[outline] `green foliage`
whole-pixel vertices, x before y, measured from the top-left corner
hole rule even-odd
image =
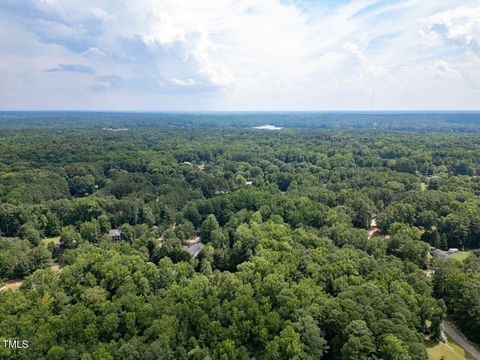
[[[342,359],[350,359],[355,360],[368,359],[372,357],[371,354],[375,352],[375,346],[373,342],[373,336],[365,321],[361,320],[354,320],[348,324],[345,330],[346,341],[342,348]]]
[[[82,242],[82,238],[80,234],[78,233],[74,227],[72,225],[62,228],[60,235],[60,242],[65,248],[69,249],[73,248],[77,246]]]
[[[51,253],[43,246],[34,247],[26,240],[0,238],[0,280],[16,279],[31,274],[35,269],[47,267],[51,259]]]
[[[433,288],[436,295],[444,300],[448,309],[458,321],[462,329],[467,334],[476,341],[480,341],[478,329],[480,328],[480,258],[472,253],[463,263],[453,260],[445,260],[436,262],[435,273],[433,279]]]
[[[124,240],[130,243],[131,243],[134,241],[135,237],[135,230],[131,225],[127,224],[122,224],[124,225],[120,226],[121,236],[122,240]]]
[[[90,242],[97,242],[100,236],[100,232],[101,230],[99,222],[97,219],[93,219],[92,221],[88,221],[81,224],[80,227],[80,234],[82,238],[83,239]]]
[[[385,336],[381,345],[381,351],[380,349],[381,358],[387,360],[410,360],[412,359],[408,352],[408,350],[403,346],[401,342],[396,336],[390,334]]]
[[[207,242],[211,240],[212,232],[219,229],[219,224],[215,216],[216,215],[211,214],[209,215],[208,215],[206,219],[202,222],[200,230],[200,236],[203,241]]]
[[[21,233],[22,238],[28,241],[34,246],[38,246],[40,242],[41,238],[41,235],[39,231],[33,227],[26,224],[24,228],[23,226],[21,230],[22,235]]]
[[[429,247],[480,248],[480,185],[475,175],[480,167],[478,137],[462,134],[403,133],[319,130],[312,129],[263,132],[246,129],[205,129],[194,127],[146,127],[152,120],[145,114],[145,122],[134,131],[111,132],[89,127],[63,130],[2,130],[0,146],[0,232],[9,238],[0,239],[0,279],[25,278],[21,291],[0,292],[1,336],[31,340],[28,357],[58,359],[320,359],[426,359],[423,337],[440,338],[446,307],[471,337],[479,333],[479,262],[473,254],[462,264],[452,261],[436,263],[432,281],[421,270],[430,267]],[[49,271],[52,255],[39,239],[60,234],[60,246],[49,247],[63,271]],[[206,247],[193,259],[183,248],[198,236]],[[111,228],[120,228],[123,242],[111,243],[106,235]],[[367,230],[375,213],[379,229],[370,239]]]

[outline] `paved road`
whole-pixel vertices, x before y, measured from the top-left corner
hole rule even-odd
[[[443,330],[467,352],[471,354],[475,359],[480,360],[480,352],[466,339],[462,332],[458,329],[451,323],[447,321],[443,321]]]

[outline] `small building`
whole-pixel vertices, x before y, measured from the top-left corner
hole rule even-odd
[[[195,238],[185,241],[183,246],[182,247],[183,250],[187,252],[194,258],[198,255],[205,245],[201,242],[200,236],[196,236]]]
[[[112,242],[117,242],[121,240],[121,231],[118,229],[113,229],[109,231],[109,235]]]
[[[457,248],[449,248],[448,250],[448,254],[458,253],[459,251],[459,249]]]
[[[446,252],[439,249],[434,249],[430,251],[431,255],[436,258],[443,259],[448,259],[452,257]]]
[[[186,251],[194,258],[198,255],[205,245],[203,243],[199,242],[198,242],[186,248]]]

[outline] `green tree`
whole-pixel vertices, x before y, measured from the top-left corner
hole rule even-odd
[[[99,236],[100,238],[101,232],[99,222],[98,220],[94,219],[91,221],[85,222],[80,225],[80,233],[81,237],[85,240],[93,243],[98,242]]]
[[[207,216],[207,217],[202,223],[200,231],[200,236],[203,241],[208,242],[211,240],[211,235],[213,231],[219,229],[219,224],[215,216],[216,215],[211,214]]]
[[[132,243],[135,239],[135,230],[131,225],[127,224],[124,224],[120,226],[121,236],[122,240]]]
[[[36,229],[30,226],[26,226],[22,231],[22,238],[30,242],[33,246],[37,246],[40,244],[41,236],[40,232]]]
[[[267,345],[265,353],[265,359],[300,359],[305,358],[304,346],[301,341],[299,334],[295,332],[295,331],[291,325],[287,325],[280,333],[278,336],[277,336]]]
[[[99,229],[101,233],[107,233],[111,228],[111,223],[109,217],[105,214],[103,214],[98,217],[98,219]]]
[[[389,334],[384,337],[380,346],[379,354],[382,359],[389,360],[410,360],[412,359],[408,352],[408,351],[397,337],[391,334]]]
[[[64,227],[62,229],[60,235],[60,242],[62,246],[68,249],[69,248],[73,248],[79,245],[82,241],[81,235],[79,234],[73,226],[69,225],[70,226]]]
[[[342,348],[342,358],[352,360],[368,359],[372,357],[371,354],[375,352],[375,348],[373,336],[364,320],[354,320],[348,324],[345,330],[345,334],[347,339]]]

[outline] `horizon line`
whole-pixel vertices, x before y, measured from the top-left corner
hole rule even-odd
[[[349,110],[133,110],[129,109],[115,110],[89,110],[67,109],[42,109],[38,110],[34,109],[22,110],[17,109],[11,110],[6,110],[0,109],[0,113],[85,113],[101,113],[146,114],[211,114],[234,113],[266,113],[264,114],[273,113],[480,113],[480,108],[478,109],[410,109],[372,110],[363,110],[359,109]]]

